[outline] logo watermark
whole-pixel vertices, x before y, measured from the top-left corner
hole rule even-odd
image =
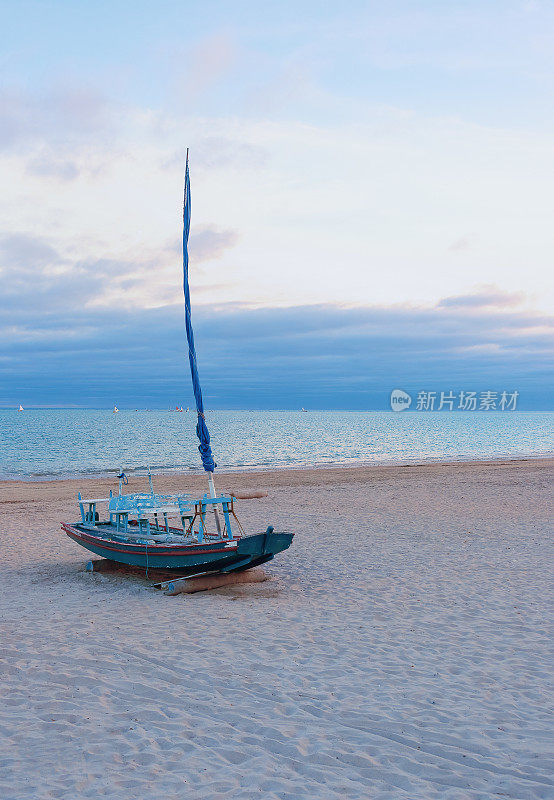
[[[404,391],[400,389],[394,389],[391,394],[390,398],[390,402],[392,410],[396,412],[400,412],[405,410],[409,408],[412,402],[412,399],[410,395]]]
[[[479,392],[462,390],[458,392],[448,391],[432,391],[420,390],[416,395],[415,411],[453,411],[457,410],[466,411],[516,411],[519,391],[498,391],[488,390]],[[409,409],[413,399],[411,395],[400,389],[395,389],[391,392],[390,401],[391,409],[397,413]]]

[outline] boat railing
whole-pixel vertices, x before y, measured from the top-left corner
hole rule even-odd
[[[205,494],[199,498],[188,495],[156,495],[152,494],[114,495],[111,491],[108,497],[102,498],[84,499],[79,491],[78,498],[82,523],[88,527],[96,527],[100,522],[96,504],[104,503],[108,505],[109,523],[119,532],[128,532],[130,525],[138,527],[139,532],[148,535],[153,531],[164,531],[169,534],[180,532],[170,527],[170,517],[180,518],[183,534],[194,538],[200,543],[206,540],[234,539],[231,517],[235,519],[242,534],[244,533],[234,511],[234,497],[226,495],[211,497]],[[207,515],[214,512],[219,506],[225,519],[222,533],[213,533],[207,523]]]

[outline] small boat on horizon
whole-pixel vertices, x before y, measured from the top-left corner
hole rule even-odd
[[[114,405],[113,412],[114,414],[119,412],[119,411],[118,407]]]
[[[20,403],[18,410],[18,412],[23,412],[24,410],[23,406]]]

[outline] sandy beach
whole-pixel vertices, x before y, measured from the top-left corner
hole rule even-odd
[[[554,460],[541,460],[278,471],[219,475],[219,487],[234,491],[260,489],[268,496],[238,503],[239,518],[250,533],[270,525],[297,533],[292,548],[265,568],[272,580],[189,596],[166,597],[140,577],[84,572],[87,553],[61,533],[59,522],[76,520],[75,491],[99,497],[114,485],[106,479],[0,483],[1,562],[1,617],[0,796],[5,800],[28,798],[260,798],[280,800],[374,798],[554,798],[552,722],[552,549]],[[155,478],[157,488],[196,490],[202,478]],[[143,479],[132,478],[129,491],[145,486]]]

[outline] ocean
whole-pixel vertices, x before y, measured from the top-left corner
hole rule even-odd
[[[554,412],[369,412],[214,411],[206,414],[218,470],[362,464],[427,462],[432,461],[554,456]],[[116,473],[122,468],[127,472],[139,471],[150,465],[152,472],[201,470],[195,430],[196,414],[183,412],[122,410],[115,414],[110,410],[32,409],[21,412],[3,409],[0,413],[0,477],[11,479],[52,479],[75,476],[94,476]]]

